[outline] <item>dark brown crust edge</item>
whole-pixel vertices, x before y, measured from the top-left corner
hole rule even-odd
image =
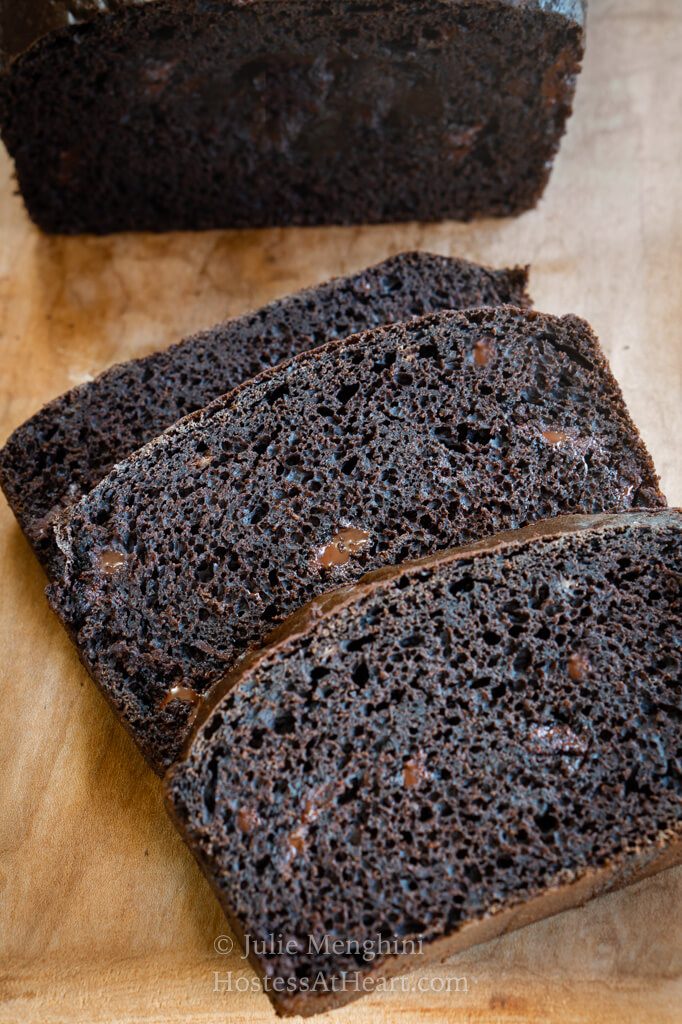
[[[544,520],[515,531],[505,531],[469,544],[401,565],[382,568],[366,575],[357,583],[322,594],[296,612],[271,634],[262,648],[245,656],[211,691],[199,713],[182,757],[188,752],[194,738],[224,696],[262,662],[279,653],[316,624],[330,618],[356,601],[379,590],[384,583],[408,574],[484,554],[495,554],[531,543],[549,542],[570,533],[651,524],[682,526],[682,508],[595,515],[573,515]],[[597,869],[589,869],[556,882],[538,896],[468,922],[454,933],[435,940],[420,954],[390,956],[377,967],[361,974],[363,979],[372,978],[371,984],[442,962],[460,952],[569,909],[580,907],[595,897],[629,886],[682,863],[682,822],[676,828],[660,833],[655,842],[622,852],[619,857]],[[271,991],[267,994],[279,1015],[308,1017],[343,1006],[373,991],[371,985],[364,991],[285,994]],[[183,822],[176,813],[170,789],[175,765],[167,772],[164,785],[164,802],[169,815],[211,886],[231,928],[244,946],[244,928],[222,900],[208,863],[190,843]],[[264,978],[262,966],[250,950],[249,961],[260,978]]]
[[[682,824],[675,829],[661,834],[656,841],[642,850],[624,851],[617,863],[611,862],[601,868],[589,870],[564,882],[555,884],[534,898],[468,922],[452,935],[442,937],[429,944],[421,954],[391,955],[376,968],[363,973],[360,978],[372,978],[372,985],[381,980],[420,971],[436,963],[443,963],[459,953],[568,910],[579,908],[594,898],[635,884],[666,870],[682,864]],[[344,1006],[373,992],[369,985],[366,991],[284,994],[268,990],[267,995],[279,1016],[296,1016],[309,1017]],[[166,796],[165,804],[171,820],[188,846],[215,895],[230,927],[242,947],[246,946],[244,929],[221,899],[221,895],[211,875],[210,867],[187,842],[181,820],[176,816],[172,805]],[[248,961],[260,979],[265,980],[263,969],[249,945]]]
[[[107,16],[132,8],[145,6],[151,0],[0,0],[0,72],[4,63],[8,66],[42,39],[56,32],[63,32],[71,27],[91,21],[98,17]],[[537,6],[546,13],[561,16],[584,27],[587,0],[500,0],[509,4],[515,2],[520,6]],[[248,6],[256,0],[232,0],[232,6]]]

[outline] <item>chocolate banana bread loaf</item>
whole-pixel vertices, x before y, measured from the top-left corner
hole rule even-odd
[[[54,400],[15,431],[0,454],[0,484],[24,532],[48,571],[54,548],[50,524],[58,513],[91,489],[118,462],[185,415],[200,408],[259,372],[313,346],[382,324],[406,320],[429,312],[473,306],[528,305],[526,269],[493,270],[465,261],[419,252],[404,253],[346,278],[338,278],[274,302],[256,311],[191,337],[165,351],[119,365]]]
[[[157,771],[175,760],[195,706],[225,669],[305,601],[339,583],[350,583],[367,571],[566,511],[608,511],[664,504],[653,467],[593,334],[584,321],[506,308],[447,312],[333,342],[264,373],[180,422],[118,466],[55,525],[61,559],[49,595],[85,663]]]
[[[0,47],[4,53],[4,71],[0,70],[0,125],[30,216],[47,231],[74,232],[369,222],[513,214],[533,206],[543,189],[570,110],[583,51],[584,4],[577,0],[368,0],[95,0],[0,0]]]
[[[248,936],[248,950],[278,1011],[308,1015],[355,998],[385,976],[419,967],[682,860],[682,767],[679,724],[682,713],[682,514],[679,510],[604,517],[569,517],[424,560],[421,565],[385,569],[359,585],[324,597],[291,619],[264,650],[251,656],[218,686],[185,758],[172,769],[167,781],[168,807],[240,936]]]

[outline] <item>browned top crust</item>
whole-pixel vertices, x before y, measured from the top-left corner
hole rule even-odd
[[[139,7],[152,3],[169,2],[169,0],[0,0],[0,67],[2,55],[9,60],[15,59],[42,38],[52,33],[133,7]],[[522,0],[529,7],[536,6],[545,11],[563,16],[570,20],[582,25],[585,17],[586,0]],[[223,0],[228,6],[246,6],[256,0]],[[494,0],[498,2],[521,6],[517,0]],[[282,0],[270,0],[270,2],[282,2]],[[185,3],[185,7],[191,7],[191,3]]]

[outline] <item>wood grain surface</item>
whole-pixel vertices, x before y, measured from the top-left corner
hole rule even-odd
[[[591,0],[587,57],[572,121],[547,193],[538,209],[517,220],[451,224],[70,239],[46,238],[30,225],[14,190],[8,158],[0,155],[0,441],[43,402],[119,360],[149,352],[199,328],[305,285],[362,267],[406,248],[420,247],[495,264],[531,262],[531,289],[539,310],[583,314],[596,328],[656,462],[671,503],[682,504],[682,69],[682,0]],[[160,788],[86,676],[43,596],[44,578],[5,504],[0,498],[1,593],[0,618],[0,1020],[4,1022],[233,1022],[271,1022],[275,1017],[264,995],[253,990],[254,975],[237,954],[218,956],[213,941],[229,931],[203,879],[167,820],[160,802]],[[372,995],[323,1019],[339,1022],[560,1022],[669,1023],[682,1021],[682,868],[456,957],[449,964],[410,976],[411,990]],[[215,992],[215,972],[232,974],[249,991]]]

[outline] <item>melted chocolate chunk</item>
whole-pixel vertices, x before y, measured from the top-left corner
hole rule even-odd
[[[112,575],[119,570],[126,564],[127,556],[119,551],[113,550],[105,550],[99,555],[98,565],[101,571],[107,575]]]
[[[370,535],[368,531],[358,528],[342,528],[317,552],[316,560],[321,568],[330,568],[347,564],[353,555],[360,553],[370,541]]]

